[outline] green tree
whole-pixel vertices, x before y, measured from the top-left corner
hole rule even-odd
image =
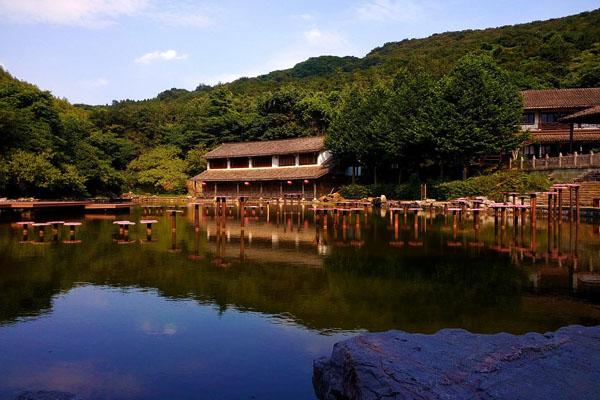
[[[74,166],[68,165],[54,166],[51,161],[49,153],[43,152],[37,154],[20,150],[18,150],[13,153],[8,162],[8,170],[10,178],[8,185],[10,193],[23,196],[55,197],[72,196],[78,197],[87,194],[86,191],[84,178],[77,172]]]
[[[385,134],[380,128],[379,119],[385,102],[389,95],[388,90],[382,85],[378,85],[371,89],[365,90],[354,87],[344,93],[340,106],[336,113],[325,141],[326,147],[341,160],[352,165],[361,165],[370,170],[374,183],[377,183],[377,168],[386,163],[389,154],[386,148],[386,141]]]
[[[186,162],[179,157],[180,153],[176,147],[172,146],[158,146],[143,153],[138,157],[129,163],[127,170],[131,185],[135,188],[151,192],[168,193],[182,193],[185,189],[188,176],[186,173]]]
[[[466,169],[483,157],[513,150],[527,137],[518,133],[523,108],[520,93],[510,80],[507,73],[501,69],[487,56],[468,55],[462,58],[451,72],[440,81],[438,101],[435,108],[439,114],[433,119],[437,123],[435,139],[439,162],[443,165],[463,167],[463,176],[466,176]]]
[[[407,70],[401,70],[392,83],[389,93],[375,122],[375,126],[382,134],[388,159],[398,166],[399,173],[397,178],[401,181],[403,172],[419,171],[421,167],[428,166],[435,155],[433,151],[433,140],[435,133],[435,124],[432,119],[435,115],[434,105],[435,101],[435,93],[433,80],[429,76],[422,73],[412,73]]]
[[[208,150],[203,144],[200,144],[195,147],[187,152],[185,160],[187,164],[187,172],[190,176],[194,176],[206,170],[207,166],[207,162],[204,157]]]

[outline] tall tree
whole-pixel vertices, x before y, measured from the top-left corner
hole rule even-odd
[[[452,71],[440,81],[438,101],[435,108],[440,114],[433,120],[437,121],[436,148],[442,165],[457,166],[462,167],[464,177],[468,167],[485,156],[513,150],[525,139],[526,135],[518,133],[523,109],[522,99],[517,87],[510,80],[508,74],[497,66],[492,59],[486,56],[467,55],[460,60]]]
[[[354,87],[344,93],[342,102],[334,117],[328,134],[326,138],[326,147],[341,160],[356,165],[362,165],[370,171],[374,182],[377,183],[377,168],[386,162],[387,156],[385,134],[380,128],[378,121],[382,109],[388,95],[387,89],[383,85],[378,85],[372,89],[364,90]]]
[[[399,72],[392,84],[386,99],[375,123],[376,129],[382,131],[386,152],[390,161],[397,165],[399,182],[401,181],[403,172],[419,171],[421,167],[430,165],[433,155],[433,140],[435,132],[434,111],[435,93],[433,80],[427,75],[423,73],[412,73],[404,69]]]

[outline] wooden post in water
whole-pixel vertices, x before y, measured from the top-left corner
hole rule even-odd
[[[29,232],[29,225],[30,225],[34,222],[28,221],[20,221],[22,222],[17,222],[17,225],[22,227],[22,241],[24,242],[28,240]]]
[[[498,231],[498,207],[494,206],[493,205],[494,217],[494,229],[496,235]]]
[[[553,210],[553,214],[554,212],[553,218],[556,220],[558,214],[557,209],[558,211],[558,193],[556,187],[554,190],[554,195]]]
[[[70,227],[69,228],[69,238],[68,240],[64,240],[63,243],[68,243],[72,244],[81,243],[81,240],[77,240],[75,236],[75,231],[76,227],[81,225],[81,222],[66,222],[62,225]]]
[[[147,242],[151,242],[152,240],[152,231],[153,233],[152,226],[153,224],[159,222],[156,220],[140,220],[140,223],[146,225],[146,240]],[[198,232],[198,230],[195,231]]]
[[[560,225],[562,223],[563,213],[562,214],[563,208],[563,192],[562,194],[564,187],[562,186],[557,186],[558,196],[558,201],[557,199],[558,205],[558,221]]]
[[[580,222],[580,205],[579,192],[580,186],[578,183],[575,187],[574,185],[575,190],[575,194],[576,210],[576,221],[578,225]]]
[[[532,226],[536,226],[537,215],[536,217],[537,207],[537,194],[535,193],[530,193],[530,222]]]
[[[180,210],[176,210],[172,209],[173,210],[168,210],[166,211],[170,214],[171,230],[172,244],[172,248],[171,250],[175,251],[176,249],[176,228],[177,230],[176,217],[177,213],[181,213],[184,212]]]
[[[240,222],[242,227],[246,226],[245,225],[246,208],[245,210],[246,203],[246,197],[244,196],[240,196],[238,200],[240,209],[241,220]]]
[[[552,212],[553,196],[553,192],[550,191],[546,193],[547,195],[547,214],[549,222],[551,219],[552,221]]]
[[[45,231],[45,227],[49,225],[48,223],[33,223],[32,226],[37,228],[38,232],[38,241],[39,243],[43,243],[44,241]]]

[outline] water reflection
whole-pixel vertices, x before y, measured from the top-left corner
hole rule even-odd
[[[600,322],[600,313],[595,303],[598,298],[598,235],[593,225],[579,224],[575,218],[533,217],[526,208],[497,207],[488,212],[478,208],[452,207],[441,210],[404,206],[382,209],[366,206],[325,208],[296,203],[246,202],[240,206],[226,199],[220,203],[192,204],[184,209],[136,208],[125,223],[116,221],[120,231],[115,237],[111,219],[86,219],[73,240],[83,244],[76,249],[63,246],[60,241],[43,239],[45,251],[21,243],[40,242],[39,231],[31,236],[32,222],[2,226],[0,237],[4,266],[0,274],[2,305],[0,319],[6,322],[48,310],[53,294],[72,288],[77,282],[154,288],[164,296],[214,302],[221,307],[235,306],[276,315],[284,313],[311,330],[354,329],[380,330],[394,328],[427,332],[451,326],[486,332],[505,331],[550,330],[567,323]],[[558,317],[534,300],[551,296],[565,311]]]

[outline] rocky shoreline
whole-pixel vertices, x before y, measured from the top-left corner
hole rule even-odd
[[[362,335],[335,344],[331,357],[324,357],[314,361],[313,384],[318,398],[322,400],[363,399],[518,399],[538,400],[561,399],[600,399],[600,327],[569,326],[546,334],[530,333],[521,336],[504,333],[489,335],[473,334],[461,329],[445,329],[431,335],[392,331]]]

